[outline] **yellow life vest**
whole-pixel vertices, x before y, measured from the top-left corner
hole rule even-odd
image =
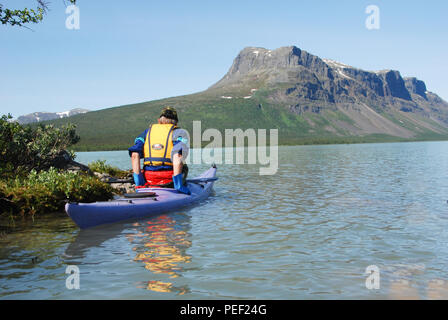
[[[171,152],[173,147],[172,134],[173,136],[173,130],[177,128],[177,126],[173,124],[153,124],[149,129],[145,140],[144,151],[144,165],[157,166],[166,166],[164,165],[172,166],[171,156]]]

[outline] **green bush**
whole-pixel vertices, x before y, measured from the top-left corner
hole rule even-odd
[[[113,177],[120,178],[125,178],[129,176],[130,175],[130,171],[125,171],[115,167],[113,167],[107,164],[105,160],[98,160],[93,162],[92,162],[88,165],[90,169],[94,172],[107,174]]]
[[[70,123],[58,129],[51,125],[23,126],[16,122],[10,121],[13,117],[3,115],[0,119],[0,178],[12,178],[18,175],[22,176],[34,169],[37,171],[46,170],[51,167],[58,155],[70,146],[79,141],[79,136],[76,135],[75,126]],[[74,153],[70,153],[73,159]]]
[[[68,147],[78,142],[79,138],[76,134],[74,125],[69,124],[60,128],[56,128],[50,125],[44,125],[24,126],[12,121],[12,117],[9,115],[0,117],[0,215],[30,215],[61,211],[67,201],[74,202],[86,202],[105,201],[111,199],[114,194],[114,189],[108,184],[101,182],[98,178],[75,172],[66,172],[53,168],[53,164],[57,163]],[[121,170],[108,166],[104,163],[98,163],[97,166],[112,173],[117,173]],[[69,153],[70,157],[74,160],[74,153]]]
[[[55,212],[63,210],[64,206],[67,201],[74,202],[86,202],[105,201],[113,198],[114,189],[107,184],[100,181],[95,177],[73,172],[62,172],[51,167],[50,170],[38,172],[33,169],[26,178],[18,177],[14,179],[6,180],[0,180],[0,214],[20,215]]]

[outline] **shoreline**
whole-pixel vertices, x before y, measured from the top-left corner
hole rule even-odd
[[[399,143],[427,142],[439,142],[448,141],[448,137],[441,139],[412,139],[398,140],[383,141],[385,140],[379,141],[331,141],[327,143],[321,142],[311,143],[313,142],[297,143],[279,143],[278,146],[286,147],[297,146],[318,146],[341,145],[346,145],[369,144],[376,144]],[[118,146],[111,148],[74,148],[70,148],[71,151],[78,152],[98,152],[121,151],[128,151],[128,147]],[[201,147],[202,149],[211,148],[206,145]],[[268,142],[266,146],[271,146]],[[194,150],[196,148],[190,148],[190,150]],[[246,143],[244,147],[247,147]],[[237,148],[234,145],[233,148]],[[226,148],[225,146],[220,148]]]

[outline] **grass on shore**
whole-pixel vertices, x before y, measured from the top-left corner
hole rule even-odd
[[[33,170],[27,176],[6,180],[0,180],[0,215],[8,215],[12,216],[21,215],[32,215],[62,211],[66,202],[84,202],[105,201],[111,199],[114,194],[114,189],[109,185],[100,181],[95,177],[75,172],[62,172],[56,169],[52,168],[46,171],[37,172]]]
[[[33,216],[37,214],[43,214],[63,211],[65,203],[70,202],[85,202],[106,201],[113,198],[117,191],[108,184],[101,181],[95,176],[90,176],[86,174],[78,172],[68,172],[59,170],[51,167],[48,171],[43,171],[39,172],[32,170],[28,175],[14,178],[15,179],[0,179],[0,216],[7,215],[12,217],[20,215],[23,216]],[[96,161],[89,164],[89,167],[93,172],[104,173],[117,178],[126,178],[130,173],[108,165],[105,161]]]

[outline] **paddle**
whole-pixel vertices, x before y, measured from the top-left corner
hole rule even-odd
[[[134,183],[134,180],[132,178],[126,179],[121,179],[113,178],[113,177],[108,180],[104,182],[107,182],[105,183],[113,184],[118,183],[116,184],[121,183]]]
[[[187,179],[186,182],[189,183],[205,183],[218,180],[218,178],[216,177],[211,177],[209,178],[201,178]],[[105,182],[107,183],[134,183],[134,180],[132,179],[111,179],[107,181]]]
[[[216,177],[211,177],[209,178],[203,178],[187,179],[186,182],[189,183],[204,183],[218,180],[218,178]]]
[[[218,180],[218,178],[214,177],[212,178],[203,178],[187,179],[187,182],[191,183],[195,183],[197,184],[210,182]],[[107,183],[134,183],[134,180],[132,179],[111,179],[108,181],[105,182]],[[131,197],[133,196],[126,196],[134,193],[128,193],[124,196],[127,198],[133,198]],[[145,196],[140,196],[142,197],[133,197],[134,198],[141,198]],[[140,192],[140,194],[143,194],[145,192]]]

